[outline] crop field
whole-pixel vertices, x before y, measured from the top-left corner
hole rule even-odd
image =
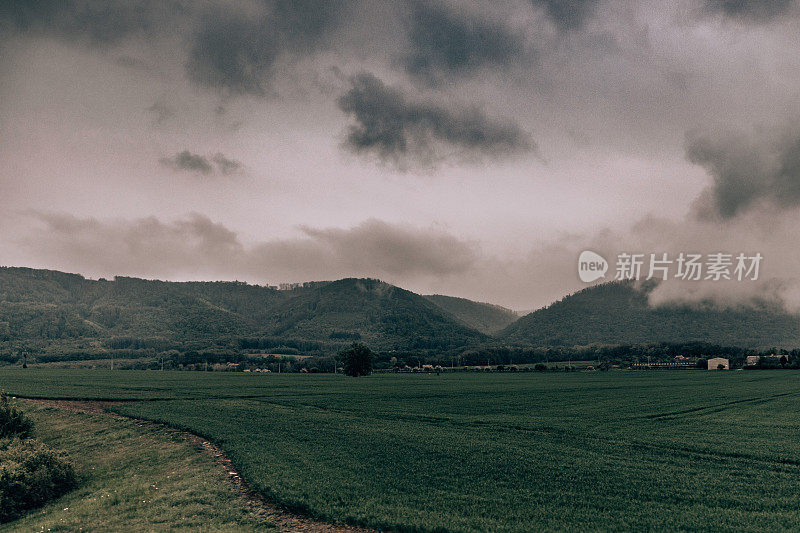
[[[13,394],[34,397],[138,400],[115,406],[114,411],[192,431],[215,441],[226,451],[253,488],[291,509],[323,519],[389,529],[429,531],[505,531],[609,529],[800,530],[800,416],[800,374],[790,371],[714,372],[696,371],[484,374],[480,373],[379,375],[354,379],[331,375],[260,375],[186,372],[17,369],[0,371],[0,387]]]

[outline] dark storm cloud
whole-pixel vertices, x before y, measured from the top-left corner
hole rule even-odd
[[[714,180],[710,192],[711,205],[706,207],[723,218],[731,218],[744,211],[756,201],[764,199],[782,207],[792,207],[800,205],[800,133],[773,139],[752,138],[741,134],[725,134],[713,136],[705,134],[690,134],[687,145],[687,157],[691,162],[704,166]]]
[[[557,27],[564,30],[573,30],[581,27],[586,19],[593,13],[600,0],[530,0],[534,6],[540,6],[544,8],[547,14]]]
[[[186,66],[190,78],[200,85],[217,89],[229,94],[248,94],[262,96],[269,93],[270,81],[276,62],[285,54],[308,54],[321,47],[325,39],[338,25],[346,6],[345,2],[330,2],[326,0],[276,0],[271,2],[265,2],[264,8],[255,14],[227,9],[216,9],[205,14],[202,18],[199,31],[193,41]]]
[[[274,36],[263,31],[260,20],[256,22],[242,14],[221,12],[214,15],[207,15],[192,46],[186,66],[187,72],[193,81],[203,86],[215,88],[237,94],[251,94],[262,95],[266,94],[265,81],[271,70],[279,50],[279,45]]]
[[[180,2],[161,0],[146,0],[135,2],[123,0],[5,0],[0,7],[0,21],[28,34],[42,33],[56,36],[69,41],[82,41],[97,44],[110,44],[134,35],[148,34],[163,30],[175,16],[185,12]]]
[[[756,21],[767,21],[787,14],[795,0],[705,0],[706,7],[709,11],[723,14],[730,17]]]
[[[412,50],[405,60],[405,68],[408,73],[429,83],[438,83],[449,75],[458,75],[471,73],[485,66],[494,67],[507,66],[524,54],[524,41],[522,37],[511,32],[506,26],[460,12],[451,11],[443,4],[423,0],[413,3],[409,35]]]
[[[458,109],[449,109],[432,102],[411,100],[401,89],[386,86],[381,80],[368,73],[363,73],[351,78],[352,87],[337,100],[340,109],[355,119],[355,124],[350,127],[345,146],[357,153],[373,154],[385,161],[390,161],[401,167],[418,165],[427,166],[453,155],[468,159],[478,156],[499,156],[524,151],[535,150],[535,143],[515,123],[491,120],[478,108]]]
[[[28,36],[40,34],[56,37],[70,43],[106,45],[113,45],[127,38],[138,37],[154,38],[180,35],[188,42],[187,75],[197,84],[232,94],[267,95],[276,63],[286,55],[310,54],[323,47],[324,42],[339,25],[349,5],[350,1],[304,0],[261,0],[251,3],[219,3],[205,4],[165,0],[142,0],[135,2],[124,0],[8,0],[0,3],[0,31],[14,29]]]

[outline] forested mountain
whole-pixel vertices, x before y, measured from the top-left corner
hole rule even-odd
[[[276,306],[265,326],[265,330],[272,335],[304,338],[327,339],[362,340],[372,346],[387,349],[448,349],[458,346],[464,346],[485,340],[484,335],[459,323],[440,308],[420,295],[374,279],[356,279],[350,278],[333,282],[303,291],[296,296]]]
[[[514,322],[518,317],[517,313],[509,309],[497,305],[472,301],[467,299],[436,294],[423,296],[466,325],[486,334],[492,334],[497,332]]]
[[[800,347],[800,316],[787,313],[775,304],[764,303],[738,308],[721,308],[710,303],[693,306],[668,305],[650,308],[647,299],[648,287],[638,289],[628,282],[613,282],[584,289],[549,306],[526,315],[499,333],[498,337],[513,344],[543,346],[577,346],[595,343],[624,344],[703,341],[716,344],[745,347]]]
[[[484,335],[466,326],[421,296],[376,280],[364,279],[347,279],[334,282],[313,282],[289,291],[235,282],[167,282],[118,277],[113,280],[88,280],[79,275],[54,271],[0,267],[0,355],[21,350],[55,352],[114,349],[199,349],[220,346],[239,348],[246,347],[268,351],[274,348],[289,348],[301,352],[331,353],[353,340],[363,340],[377,349],[411,350],[415,349],[432,350],[450,349],[486,340]]]
[[[513,312],[499,307],[446,296],[422,296],[374,279],[346,279],[329,282],[314,282],[289,290],[230,282],[167,282],[118,277],[113,280],[89,280],[75,274],[22,268],[0,268],[0,360],[13,361],[25,350],[39,361],[110,356],[137,358],[171,350],[217,352],[223,361],[227,354],[242,352],[329,355],[358,340],[383,353],[422,353],[430,356],[504,347],[568,347],[601,344],[615,345],[665,342],[682,343],[701,341],[722,345],[759,348],[800,346],[800,318],[769,304],[739,309],[720,309],[711,305],[648,307],[646,289],[638,289],[628,283],[611,283],[588,288],[507,325],[514,317]]]

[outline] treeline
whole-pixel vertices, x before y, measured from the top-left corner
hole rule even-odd
[[[408,366],[413,367],[425,364],[439,365],[443,367],[454,366],[483,366],[529,364],[577,361],[596,361],[600,363],[621,363],[666,362],[674,361],[677,356],[683,356],[690,359],[705,359],[713,357],[728,358],[733,366],[742,366],[748,356],[786,355],[789,362],[800,361],[800,349],[785,349],[781,348],[761,349],[745,348],[693,341],[684,343],[645,343],[622,345],[594,345],[579,347],[554,346],[530,348],[499,346],[486,346],[442,354],[403,352],[378,352],[376,359],[376,368],[387,368]]]
[[[273,353],[292,354],[320,355],[331,352],[335,352],[347,345],[343,342],[325,342],[304,340],[280,337],[276,336],[263,336],[261,337],[243,337],[235,340],[235,344],[242,350],[260,350],[269,351]]]

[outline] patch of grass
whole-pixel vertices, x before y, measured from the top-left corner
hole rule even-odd
[[[158,531],[172,529],[196,529],[204,531],[250,531],[272,529],[250,516],[236,490],[225,478],[225,473],[207,455],[200,453],[180,435],[173,431],[148,424],[96,414],[80,413],[44,407],[26,401],[25,410],[34,421],[36,439],[68,453],[80,480],[78,488],[58,500],[32,512],[19,520],[0,527],[0,531],[108,531]]]

